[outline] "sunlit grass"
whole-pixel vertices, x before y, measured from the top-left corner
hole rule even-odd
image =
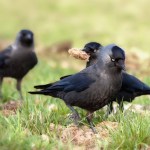
[[[76,71],[75,69],[63,69],[58,62],[54,68],[50,68],[50,63],[45,60],[41,58],[38,66],[31,71],[25,78],[23,82],[23,87],[24,103],[22,109],[18,110],[16,115],[5,117],[2,115],[0,115],[0,133],[1,137],[0,144],[0,149],[4,149],[7,147],[11,147],[11,149],[40,149],[52,149],[57,147],[59,149],[66,149],[66,145],[57,137],[59,132],[51,131],[50,128],[50,123],[54,123],[56,126],[61,125],[65,127],[71,123],[68,117],[70,110],[66,106],[63,101],[59,99],[53,98],[47,96],[33,95],[28,94],[27,92],[33,90],[33,86],[39,84],[47,83],[58,80],[60,76],[72,73]],[[106,119],[104,116],[105,112],[102,110],[96,112],[93,121],[95,125],[102,121],[106,120],[110,121],[114,121],[119,123],[117,130],[110,131],[110,140],[105,143],[101,143],[101,139],[97,139],[97,142],[100,147],[103,147],[113,149],[119,148],[120,149],[130,149],[142,147],[146,148],[150,143],[149,139],[149,135],[150,122],[148,114],[144,114],[132,113],[131,111],[127,111],[123,114],[118,112],[117,114],[113,115]],[[14,87],[14,80],[5,80],[3,90],[4,100],[7,101],[11,99],[17,100],[20,97]],[[142,97],[135,100],[133,103],[150,104],[149,97]],[[85,111],[77,108],[82,118],[81,122],[85,125],[88,126],[85,116]],[[48,107],[51,103],[57,105],[57,109],[53,111],[49,111]],[[50,140],[46,141],[41,138],[43,134],[48,136]],[[72,143],[69,143],[67,147],[73,148]],[[70,141],[68,138],[68,142]]]

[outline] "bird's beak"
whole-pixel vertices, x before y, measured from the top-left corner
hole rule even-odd
[[[125,61],[123,60],[118,60],[120,61],[116,62],[116,66],[122,70],[126,70],[125,65]]]
[[[90,53],[88,49],[87,48],[83,48],[82,51],[86,52],[89,56],[90,54]]]
[[[81,50],[86,52],[86,50],[88,49],[84,48]]]

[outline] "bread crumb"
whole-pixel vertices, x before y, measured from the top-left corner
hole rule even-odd
[[[72,56],[77,59],[89,61],[89,57],[91,57],[85,52],[81,50],[83,49],[76,48],[72,48],[68,50],[68,53]]]

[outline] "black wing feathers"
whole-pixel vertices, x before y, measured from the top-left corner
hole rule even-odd
[[[57,82],[52,82],[54,83],[51,83],[43,85],[38,85],[34,86],[34,88],[39,89],[43,89],[47,88],[51,86],[55,83]],[[60,77],[60,81],[61,80],[67,77],[71,76],[72,75],[68,75]]]
[[[0,52],[0,68],[2,68],[6,66],[7,64],[6,65],[6,60],[10,58],[9,54],[11,53],[12,49],[12,47],[10,46],[4,50]]]
[[[34,86],[37,88],[41,88],[42,86],[42,88],[46,87],[45,89],[41,90],[41,91],[37,91],[37,94],[39,94],[39,93],[40,92],[40,94],[44,93],[43,94],[49,93],[49,95],[52,91],[52,93],[57,92],[55,93],[60,92],[67,92],[65,93],[73,91],[80,92],[85,90],[94,82],[96,81],[92,79],[86,74],[82,73],[78,74],[76,74],[65,78],[52,84]],[[36,92],[32,92],[32,94],[36,94]]]
[[[71,76],[67,77],[63,79],[58,82],[57,82],[48,88],[46,88],[50,90],[53,89],[58,90],[66,92],[74,91],[79,92],[83,91],[89,87],[95,80],[92,79],[85,74],[81,73],[83,74],[78,74]]]
[[[124,73],[123,76],[122,90],[125,90],[132,93],[134,92],[136,95],[136,93],[139,94],[144,94],[145,92],[149,92],[150,94],[150,87],[149,87],[145,84],[135,77],[131,75]]]

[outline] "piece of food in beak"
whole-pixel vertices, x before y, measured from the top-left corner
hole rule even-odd
[[[83,49],[76,48],[72,48],[68,50],[68,53],[72,56],[77,59],[89,61],[89,59],[90,55],[89,55],[85,52],[81,50]]]

